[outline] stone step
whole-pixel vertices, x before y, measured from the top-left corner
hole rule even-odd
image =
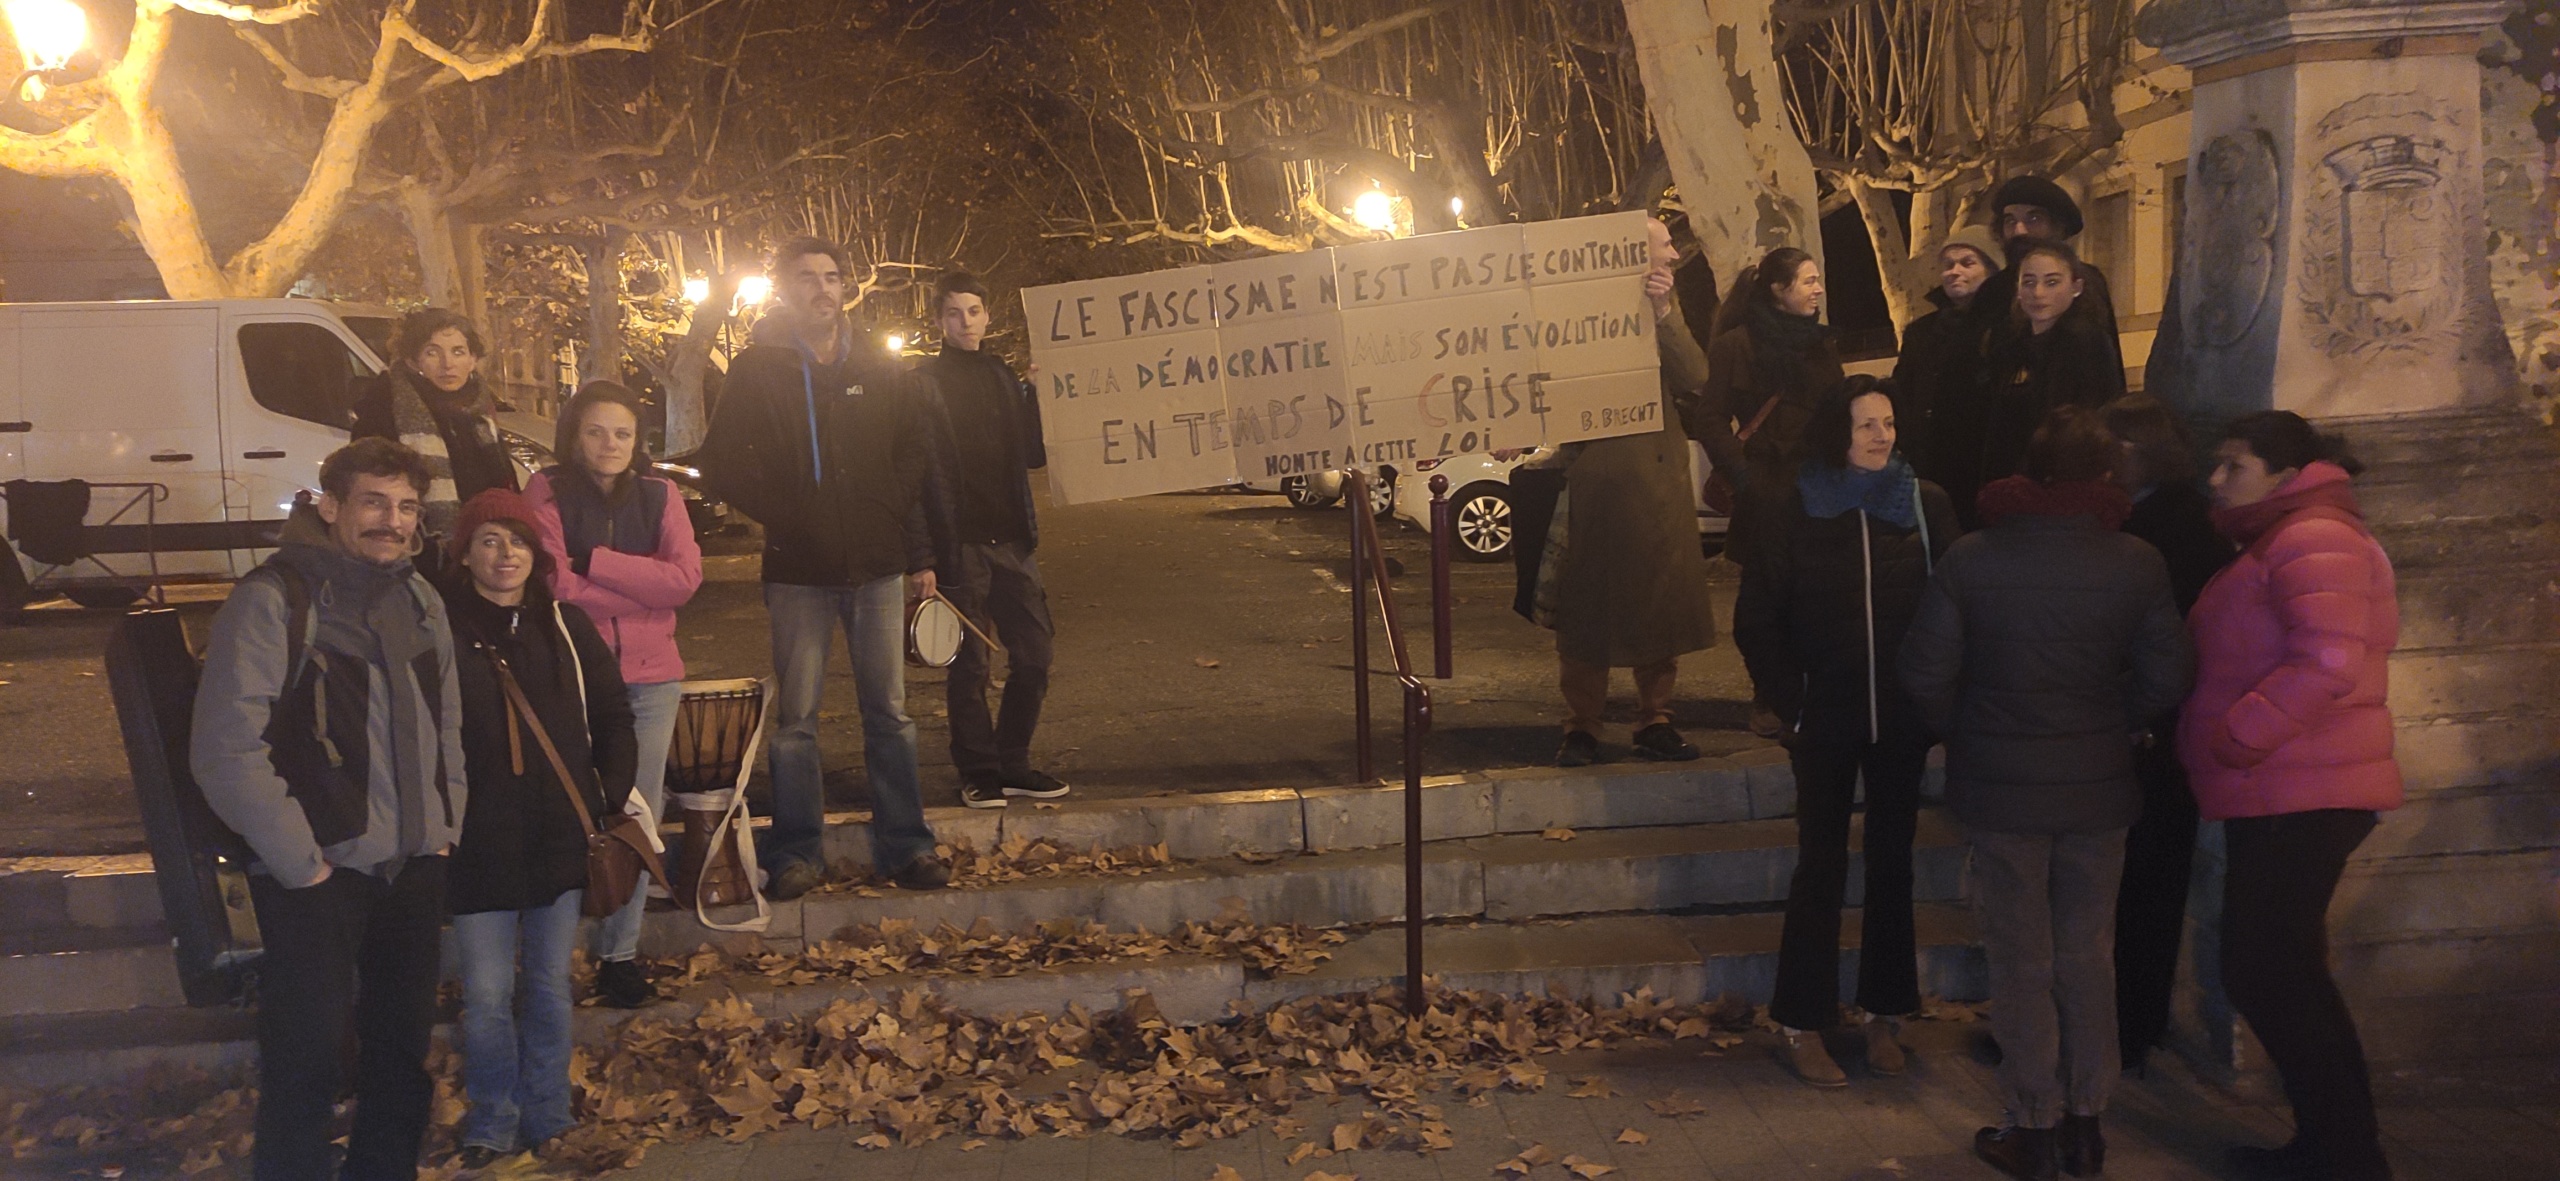
[[[1003,809],[929,808],[926,815],[940,839],[989,851],[1008,838],[1051,839],[1076,850],[1165,844],[1172,857],[1186,860],[1380,847],[1402,843],[1402,786],[1364,785],[1068,801],[1055,806],[1019,804]],[[1672,766],[1622,764],[1573,769],[1525,768],[1432,778],[1424,789],[1426,839],[1441,841],[1564,828],[1584,829],[1702,824],[1792,816],[1793,778],[1783,751],[1773,748]],[[148,928],[163,922],[160,899],[147,853],[99,857],[0,858],[0,936],[7,950],[55,950],[31,941],[34,933],[70,928]],[[830,860],[844,867],[869,865],[866,812],[831,813],[825,842]]]
[[[2412,416],[2398,419],[2331,420],[2321,425],[2344,436],[2350,453],[2377,472],[2408,464],[2457,460],[2560,455],[2560,447],[2550,430],[2527,416],[2511,411],[2489,411],[2480,413]]]
[[[2560,642],[2560,562],[2519,564],[2494,571],[2455,567],[2421,567],[2401,573],[2396,583],[2401,620],[2399,653],[2441,648]]]
[[[2353,490],[2361,508],[2372,520],[2405,523],[2469,515],[2488,505],[2549,508],[2560,505],[2560,462],[2546,453],[2502,456],[2477,456],[2376,467],[2356,477]]]
[[[2491,503],[2482,504],[2471,513],[2416,522],[2374,520],[2373,531],[2398,571],[2443,567],[2486,570],[2494,574],[2518,565],[2540,565],[2560,560],[2560,507]]]
[[[2560,703],[2544,702],[2532,708],[2477,715],[2400,720],[2395,730],[2395,755],[2411,792],[2494,785],[2530,785],[2543,791],[2560,782]]]
[[[983,920],[1007,932],[1062,917],[1086,918],[1117,930],[1170,931],[1185,923],[1241,918],[1262,925],[1355,926],[1399,919],[1404,915],[1404,861],[1400,848],[1286,855],[1271,861],[1224,859],[1180,864],[1138,876],[1096,875],[1048,877],[928,892],[828,889],[773,905],[771,923],[763,933],[721,932],[702,927],[688,911],[649,913],[641,936],[644,954],[674,957],[708,945],[739,953],[795,951],[853,928],[899,919],[928,929],[946,923],[963,930]],[[1783,819],[1655,828],[1576,831],[1571,841],[1517,834],[1434,842],[1426,847],[1424,902],[1430,917],[1506,920],[1570,914],[1764,908],[1784,901],[1796,859],[1794,824]],[[138,944],[0,958],[0,1016],[106,1011],[183,1003],[168,945],[144,935]],[[1915,848],[1915,898],[1936,901],[1961,897],[1966,857],[1956,825],[1940,811],[1925,810]],[[1853,855],[1848,888],[1851,905],[1862,898],[1862,867]],[[713,916],[731,922],[750,912],[739,906]],[[456,949],[448,940],[446,973],[454,974]]]
[[[1183,923],[1241,916],[1257,923],[1336,927],[1399,919],[1404,913],[1403,854],[1399,848],[1290,856],[1269,862],[1223,860],[1186,864],[1140,876],[1043,879],[933,892],[820,892],[774,906],[772,922],[761,935],[711,931],[681,912],[652,912],[643,930],[643,950],[650,955],[677,955],[707,944],[735,951],[799,948],[848,928],[898,918],[929,928],[941,922],[965,929],[983,918],[1006,931],[1063,916],[1082,916],[1116,929],[1167,931]],[[1432,843],[1425,852],[1424,902],[1430,917],[1507,919],[1629,911],[1764,907],[1784,901],[1795,862],[1795,831],[1791,819],[1636,829],[1576,830],[1572,841],[1517,834]],[[1927,809],[1915,845],[1915,896],[1934,901],[1962,895],[1965,858],[1959,829],[1942,811]],[[1852,857],[1850,899],[1860,898],[1860,868]],[[752,912],[742,907],[713,914],[716,921],[733,921]]]
[[[2482,964],[2499,966],[2488,984],[2500,992],[2560,991],[2560,922],[2529,927],[2437,931],[2389,939],[2338,942],[2333,956],[2342,987],[2360,1016],[2389,1008],[2405,1000],[2446,995],[2446,981],[2483,980],[2477,973]]]
[[[2438,717],[2463,717],[2504,714],[2560,702],[2560,644],[2534,643],[2465,648],[2441,648],[2394,654],[2390,660],[2389,706],[2396,721],[2415,723]]]
[[[844,998],[890,998],[920,988],[967,1012],[993,1016],[1035,1011],[1060,1012],[1073,1003],[1098,1012],[1117,1007],[1132,991],[1145,990],[1169,1019],[1182,1025],[1218,1021],[1240,1006],[1259,1008],[1307,996],[1366,990],[1402,981],[1404,934],[1400,927],[1360,933],[1313,973],[1270,978],[1250,973],[1239,962],[1184,956],[1075,965],[1002,976],[915,975],[789,986],[743,975],[701,982],[638,1014],[588,1007],[576,1010],[576,1039],[589,1046],[609,1044],[628,1020],[685,1021],[715,999],[744,998],[769,1017],[813,1014]],[[1636,916],[1513,924],[1438,924],[1426,929],[1425,969],[1445,987],[1610,1000],[1647,986],[1665,1000],[1695,1004],[1733,990],[1756,1002],[1765,1000],[1773,977],[1780,925],[1776,915],[1700,917]],[[236,1010],[159,1009],[137,1014],[0,1018],[0,1086],[57,1086],[115,1081],[155,1067],[183,1064],[218,1073],[244,1073],[255,1054],[250,1015]],[[1969,916],[1959,907],[1923,903],[1916,912],[1923,991],[1949,999],[1977,1000],[1986,995],[1985,970]],[[1845,996],[1854,995],[1859,913],[1844,914],[1842,968]]]
[[[2468,853],[2410,857],[2360,858],[2350,862],[2333,899],[2329,922],[2334,937],[2341,940],[2370,941],[2475,929],[2527,930],[2560,925],[2552,907],[2551,854],[2545,850],[2514,852]]]
[[[2560,806],[2555,808],[2550,785],[2546,783],[2506,784],[2433,790],[2412,783],[2402,807],[2389,813],[2356,852],[2358,858],[2368,860],[2482,852],[2509,852],[2560,849]]]

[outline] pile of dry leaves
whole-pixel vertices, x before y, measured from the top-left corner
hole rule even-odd
[[[929,933],[908,920],[889,919],[876,926],[858,926],[796,953],[731,954],[707,947],[678,960],[655,962],[653,972],[660,984],[678,988],[716,977],[747,974],[786,984],[811,984],[830,979],[870,979],[903,974],[1005,976],[1075,964],[1154,959],[1183,954],[1242,960],[1256,970],[1275,975],[1303,974],[1333,955],[1329,949],[1346,941],[1345,933],[1294,926],[1262,926],[1243,919],[1240,908],[1213,922],[1184,924],[1172,933],[1116,932],[1091,921],[1059,919],[1008,933],[983,918],[965,931],[943,923]]]
[[[1083,851],[1072,850],[1053,838],[1016,836],[1002,840],[991,850],[982,853],[966,840],[947,841],[936,848],[951,863],[953,887],[969,888],[1046,878],[1089,876],[1139,876],[1172,868],[1177,864],[1165,843],[1109,849],[1096,845]],[[836,880],[819,887],[820,892],[845,891],[867,896],[880,896],[889,887],[886,880],[866,870],[853,877]]]

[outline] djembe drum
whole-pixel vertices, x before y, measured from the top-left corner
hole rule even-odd
[[[762,930],[769,920],[770,909],[757,886],[758,870],[744,796],[772,697],[771,680],[728,679],[683,682],[667,769],[670,810],[684,822],[671,892],[678,905],[692,909],[700,923],[717,930]],[[757,906],[757,918],[736,924],[713,923],[706,909],[749,901]]]

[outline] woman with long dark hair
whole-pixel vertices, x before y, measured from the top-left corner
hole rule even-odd
[[[1819,264],[1806,252],[1793,246],[1771,250],[1739,279],[1719,310],[1716,333],[1707,350],[1708,380],[1699,403],[1696,436],[1714,465],[1735,490],[1737,504],[1727,554],[1745,562],[1755,550],[1747,534],[1753,514],[1745,510],[1754,495],[1766,500],[1784,499],[1803,432],[1818,405],[1838,388],[1844,376],[1832,330],[1819,319],[1825,289]]]
[[[637,760],[634,789],[653,817],[662,815],[664,779],[685,670],[676,642],[676,612],[694,595],[702,580],[701,555],[683,499],[673,482],[651,474],[639,397],[616,381],[595,381],[572,397],[558,421],[554,465],[532,477],[525,491],[549,566],[548,586],[559,601],[579,607],[591,618],[616,657],[635,721]],[[595,989],[608,1005],[638,1008],[656,996],[635,958],[647,896],[644,883],[623,910],[599,925],[593,949],[599,960]]]
[[[463,1164],[476,1169],[511,1151],[536,1148],[574,1125],[568,1070],[572,1043],[570,973],[587,877],[587,834],[569,794],[575,790],[591,817],[618,813],[632,785],[634,754],[632,717],[614,655],[582,610],[551,598],[542,575],[549,559],[537,542],[533,507],[517,492],[493,489],[466,502],[456,520],[450,570],[440,586],[454,633],[468,799],[446,889],[464,989],[460,1025],[468,1110],[460,1134]],[[572,782],[563,786],[535,729],[557,750]],[[506,690],[510,679],[521,692],[527,711]]]
[[[481,334],[468,318],[447,309],[431,307],[405,314],[394,331],[390,368],[359,386],[353,400],[352,438],[380,437],[406,445],[426,458],[434,481],[424,497],[423,524],[432,546],[444,545],[462,503],[489,489],[517,490],[516,471],[493,425],[496,402],[477,372],[488,350]],[[427,558],[442,557],[442,549],[430,549]]]
[[[1898,451],[1894,387],[1859,374],[1818,407],[1804,428],[1804,459],[1782,501],[1757,508],[1782,518],[1753,533],[1761,549],[1746,561],[1733,624],[1736,643],[1781,722],[1796,781],[1799,856],[1789,891],[1771,1017],[1786,1029],[1789,1066],[1815,1086],[1844,1086],[1848,1078],[1823,1047],[1822,1032],[1839,1024],[1839,949],[1853,803],[1863,780],[1865,796],[1862,944],[1856,998],[1871,1072],[1899,1075],[1906,1059],[1895,1037],[1898,1020],[1920,1007],[1912,897],[1912,847],[1926,754],[1935,741],[1893,673],[1896,655],[1937,558],[1958,534],[1952,505],[1936,486],[1921,481]]]
[[[2388,663],[2399,629],[2394,569],[2364,521],[2350,482],[2358,466],[2339,444],[2290,411],[2267,411],[2241,417],[2226,427],[2211,476],[2217,527],[2244,550],[2203,591],[2188,619],[2201,655],[2197,683],[2181,714],[2177,743],[2204,820],[2222,820],[2227,860],[2220,942],[2223,986],[2280,1073],[2295,1114],[2296,1136],[2281,1148],[2236,1147],[2231,1155],[2253,1177],[2381,1181],[2391,1175],[2379,1139],[2367,1066],[2355,1023],[2328,967],[2327,910],[2349,856],[2404,796],[2387,696]]]
[[[2031,437],[2053,409],[2065,405],[2096,408],[2124,395],[2127,387],[2118,354],[2095,305],[2087,300],[2087,280],[2076,252],[2058,241],[2033,241],[2015,258],[2016,292],[2005,326],[1993,334],[1977,431],[1960,430],[1951,444],[1974,456],[1972,486],[1949,488],[1970,525],[1976,488],[2018,473]]]

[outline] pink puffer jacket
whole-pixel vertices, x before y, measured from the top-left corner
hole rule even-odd
[[[702,581],[702,558],[683,499],[674,483],[652,475],[646,479],[665,485],[665,506],[660,518],[655,552],[648,555],[629,554],[599,546],[591,553],[588,572],[582,576],[572,572],[556,495],[547,472],[534,475],[524,491],[539,515],[534,523],[553,562],[552,590],[556,599],[582,607],[619,657],[625,683],[635,685],[681,681],[685,672],[676,641],[676,610],[690,600]]]
[[[2314,461],[2263,502],[2215,512],[2217,526],[2248,549],[2209,583],[2187,618],[2198,654],[2197,681],[2180,717],[2178,746],[2204,819],[2256,817],[2330,808],[2389,810],[2402,803],[2402,777],[2393,756],[2393,722],[2387,706],[2387,664],[2399,631],[2394,574],[2388,558],[2364,525],[2345,471],[2332,463]]]

